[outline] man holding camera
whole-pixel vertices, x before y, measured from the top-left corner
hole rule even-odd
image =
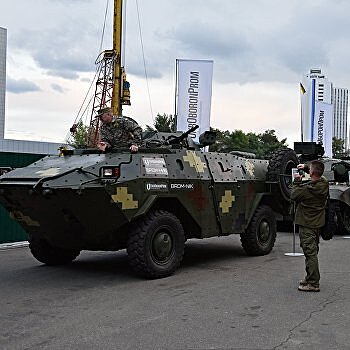
[[[299,283],[298,290],[309,292],[320,292],[319,283],[320,277],[318,261],[319,241],[320,230],[325,224],[325,209],[327,200],[329,193],[329,185],[327,180],[322,176],[324,171],[324,164],[320,161],[315,160],[310,163],[310,168],[302,164],[298,164],[298,174],[294,175],[294,180],[290,199],[296,203],[295,224],[299,225],[299,229],[300,245],[305,256],[305,263],[306,277]],[[303,171],[309,172],[310,180],[306,181],[302,181]]]

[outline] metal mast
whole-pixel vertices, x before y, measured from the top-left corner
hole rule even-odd
[[[114,0],[113,38],[113,50],[116,56],[114,70],[114,83],[112,97],[112,101],[111,106],[113,115],[122,115],[122,101],[121,97],[122,89],[122,74],[121,59],[122,27],[122,0]]]
[[[130,84],[126,80],[126,76],[124,67],[122,67],[121,56],[122,58],[122,32],[123,24],[122,20],[123,2],[122,0],[114,0],[114,9],[113,32],[113,50],[116,56],[114,70],[114,83],[112,96],[112,100],[111,104],[113,115],[122,115],[122,105],[130,105],[130,92],[129,88]]]

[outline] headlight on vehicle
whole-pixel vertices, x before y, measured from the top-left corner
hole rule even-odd
[[[102,168],[102,177],[112,178],[116,178],[120,176],[120,171],[119,167],[106,167]]]

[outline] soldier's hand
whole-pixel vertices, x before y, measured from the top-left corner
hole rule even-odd
[[[304,169],[305,168],[305,164],[298,164],[297,167],[297,169]]]
[[[131,145],[130,148],[131,152],[138,152],[138,146],[136,145]]]
[[[302,178],[303,176],[299,174],[295,174],[294,177],[293,181],[294,180],[296,182],[301,182],[302,180]]]

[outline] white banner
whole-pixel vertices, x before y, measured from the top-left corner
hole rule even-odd
[[[310,142],[312,137],[311,126],[312,126],[311,117],[311,104],[313,103],[311,97],[311,89],[310,84],[311,83],[307,84],[304,82],[300,84],[300,90],[301,112],[301,141],[304,142]]]
[[[328,157],[332,157],[332,146],[333,124],[333,105],[319,101],[315,101],[315,111],[313,127],[313,137],[312,141],[313,141],[319,144],[323,144],[325,152],[324,156]]]
[[[176,90],[177,94],[176,99],[177,131],[181,131],[185,132],[194,126],[199,124],[199,129],[189,135],[198,143],[199,135],[210,129],[210,115],[211,107],[212,87],[213,61],[207,60],[176,60],[177,76],[177,83]]]

